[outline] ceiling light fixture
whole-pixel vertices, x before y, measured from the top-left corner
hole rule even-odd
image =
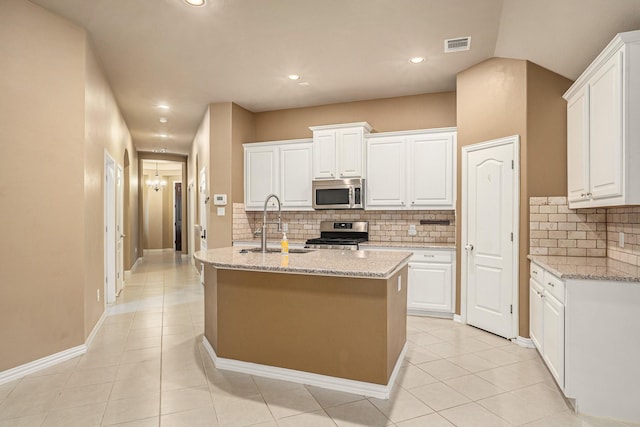
[[[147,180],[146,183],[150,188],[157,192],[161,189],[166,186],[167,182],[165,180],[161,180],[159,176],[158,169],[158,164],[156,161],[156,171],[155,175],[154,180]]]
[[[301,77],[300,76],[295,74],[292,74],[287,77],[291,80],[299,80]]]
[[[186,3],[191,6],[199,7],[204,5],[205,4],[205,0],[185,0]]]
[[[169,120],[165,117],[160,117],[159,119],[160,123],[167,123],[168,121]]]
[[[164,110],[168,110],[170,109],[169,105],[161,103],[157,105],[157,108],[164,109]]]
[[[417,64],[421,63],[425,61],[425,58],[423,57],[414,57],[410,59],[409,62],[413,64]]]
[[[164,133],[157,135],[162,138],[168,138],[168,135]]]

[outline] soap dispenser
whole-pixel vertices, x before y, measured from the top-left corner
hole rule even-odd
[[[284,254],[288,254],[289,252],[289,247],[288,240],[286,234],[286,232],[283,232],[283,233],[281,241],[281,253]]]

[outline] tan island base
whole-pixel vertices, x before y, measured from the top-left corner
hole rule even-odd
[[[218,368],[266,376],[387,399],[406,349],[406,297],[407,263],[387,278],[349,277],[219,269],[207,264],[205,270],[205,343]]]

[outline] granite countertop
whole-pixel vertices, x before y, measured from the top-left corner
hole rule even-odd
[[[609,258],[603,257],[553,256],[533,255],[529,255],[528,258],[541,266],[558,277],[562,279],[597,280],[640,282],[640,267]]]
[[[367,249],[371,247],[376,248],[393,248],[434,249],[456,249],[455,243],[438,243],[430,242],[432,243],[418,242],[392,242],[370,241],[358,244],[363,249]],[[254,240],[242,240],[234,241],[234,244],[239,246],[243,245],[248,246],[260,246],[260,239]],[[289,245],[300,245],[304,247],[306,240],[289,239]],[[279,241],[271,239],[269,241],[269,246],[274,245],[279,247]]]
[[[340,276],[387,279],[400,267],[407,263],[413,253],[400,251],[398,252],[353,250],[345,251],[326,249],[312,250],[306,253],[291,253],[285,258],[279,252],[272,253],[249,252],[241,247],[228,247],[195,252],[194,257],[199,261],[210,264],[219,269],[229,269],[278,272],[285,273]]]
[[[392,248],[434,249],[456,249],[455,243],[446,243],[424,242],[393,242],[371,241],[367,241],[359,245],[360,247],[365,249],[369,247]]]

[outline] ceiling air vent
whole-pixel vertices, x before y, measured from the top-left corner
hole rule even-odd
[[[471,36],[463,37],[444,40],[444,52],[447,53],[453,52],[470,50]]]

